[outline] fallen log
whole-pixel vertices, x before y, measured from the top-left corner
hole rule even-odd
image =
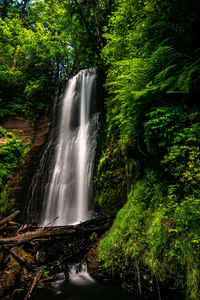
[[[9,222],[18,215],[20,211],[18,210],[16,210],[16,211],[7,217],[1,220],[0,221],[0,226],[8,222]]]
[[[47,229],[43,231],[42,231],[39,229],[35,231],[31,231],[17,235],[12,237],[4,238],[0,238],[0,244],[17,245],[32,241],[32,240],[37,239],[55,236],[57,235],[70,234],[75,232],[76,231],[66,228],[68,229],[60,230],[56,230],[56,228],[52,229]]]
[[[75,225],[59,227],[51,227],[43,229],[37,229],[34,231],[30,231],[10,237],[2,238],[0,238],[0,244],[7,245],[17,245],[32,241],[32,240],[39,239],[49,238],[59,236],[65,236],[69,235],[70,236],[77,233],[88,233],[93,232],[104,231],[109,228],[112,222],[112,218],[102,217],[101,217],[86,222]]]

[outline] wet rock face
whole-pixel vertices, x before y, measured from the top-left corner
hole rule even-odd
[[[27,204],[30,199],[28,198],[30,197],[29,188],[32,182],[32,180],[37,170],[39,163],[41,155],[43,152],[45,148],[45,144],[47,136],[49,132],[49,120],[47,117],[43,117],[45,118],[40,119],[35,126],[35,129],[30,146],[30,150],[26,156],[25,159],[25,169],[23,173],[23,176],[20,189],[18,194],[17,195],[17,201],[19,204],[19,209],[24,211],[24,218],[20,220],[21,222],[25,223],[27,222],[27,218],[26,214],[27,210]],[[39,217],[38,213],[41,209],[40,206],[41,204],[38,198],[38,203],[36,203],[36,208],[32,212],[34,221],[37,221]]]

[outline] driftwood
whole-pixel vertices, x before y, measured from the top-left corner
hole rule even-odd
[[[94,236],[98,238],[111,226],[114,217],[100,217],[78,224],[69,226],[37,228],[31,225],[23,225],[12,221],[20,212],[16,211],[0,221],[0,256],[1,260],[0,271],[0,298],[13,300],[18,299],[29,300],[36,285],[44,285],[45,280],[39,280],[43,276],[44,270],[48,270],[50,280],[53,278],[61,271],[65,273],[66,279],[68,276],[68,262],[76,260],[81,261],[92,245]],[[91,235],[94,231],[96,234],[93,236]],[[58,261],[58,266],[54,263]]]
[[[0,231],[5,230],[7,226],[7,223],[4,224],[0,226]]]
[[[34,231],[29,231],[25,233],[15,235],[15,236],[4,238],[0,238],[0,244],[7,245],[17,245],[32,241],[32,240],[37,239],[37,240],[45,238],[49,238],[59,236],[64,236],[71,235],[79,233],[87,233],[99,231],[104,231],[110,227],[111,220],[106,217],[101,217],[93,220],[87,221],[89,222],[80,223],[80,225],[69,226],[57,227],[51,227],[43,229],[37,229]]]
[[[0,226],[6,223],[11,221],[12,219],[18,215],[20,211],[18,210],[16,210],[16,211],[7,217],[1,220],[0,221]]]
[[[24,296],[24,300],[26,300],[30,298],[32,294],[33,290],[37,284],[40,279],[40,278],[42,274],[42,272],[45,268],[45,266],[41,266],[39,270],[34,277],[31,285],[30,288],[29,288],[27,293],[25,297]]]

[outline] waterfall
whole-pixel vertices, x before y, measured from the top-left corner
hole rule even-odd
[[[42,189],[43,204],[40,219],[40,225],[45,226],[50,224],[54,226],[73,224],[87,220],[92,216],[91,203],[92,185],[91,183],[94,159],[96,147],[96,138],[98,127],[98,113],[96,107],[96,75],[94,69],[81,71],[69,81],[63,98],[59,105],[58,112],[58,124],[50,136],[50,140],[47,145],[47,149],[41,159],[41,165],[39,169],[48,174],[44,175],[45,179]],[[37,192],[33,189],[37,189],[37,178],[35,178],[32,184],[33,188],[32,192],[32,199]]]

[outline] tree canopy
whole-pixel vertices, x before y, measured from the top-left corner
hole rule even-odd
[[[103,24],[110,10],[112,1],[61,1],[57,0],[53,1],[49,0],[41,1],[27,1],[1,1],[0,11],[1,15],[0,26],[0,60],[1,116],[12,113],[21,112],[31,119],[37,119],[38,114],[44,113],[45,108],[55,89],[55,86],[65,81],[75,74],[81,69],[98,65],[100,60],[100,51],[103,46],[104,41],[102,36]]]

